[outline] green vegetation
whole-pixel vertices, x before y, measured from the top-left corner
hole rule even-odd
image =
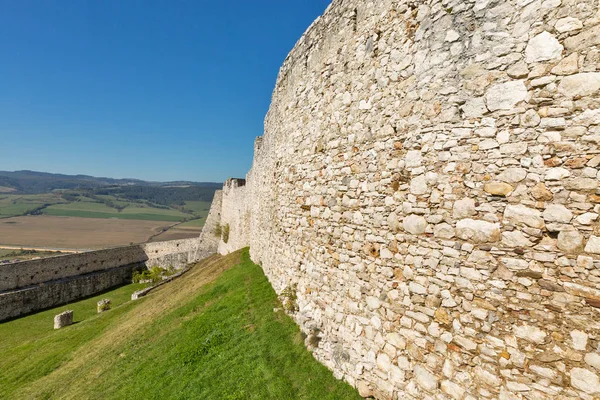
[[[199,218],[197,219],[191,220],[178,225],[177,227],[180,228],[200,228],[204,225],[206,218]]]
[[[356,391],[343,382],[337,381],[327,369],[316,361],[304,347],[302,336],[294,322],[282,311],[272,311],[281,305],[261,269],[250,261],[246,250],[225,257],[213,256],[189,272],[181,279],[177,279],[135,302],[123,301],[134,289],[130,286],[67,306],[75,311],[76,324],[56,331],[52,330],[52,316],[68,307],[63,307],[0,324],[0,352],[0,398],[29,399],[49,398],[126,399],[361,399]],[[102,298],[110,298],[114,309],[96,315],[96,302]]]
[[[225,242],[223,243],[228,243],[230,231],[230,227],[229,224],[225,224],[222,228],[222,240]]]
[[[282,304],[284,308],[287,312],[298,312],[297,295],[297,284],[287,286],[281,293],[282,300]]]
[[[0,197],[0,218],[4,218],[23,215],[36,214],[47,205],[59,203],[64,201],[61,196],[54,194],[26,195],[5,194]]]
[[[146,269],[142,271],[135,271],[131,280],[135,283],[141,283],[149,281],[154,284],[155,284],[163,280],[163,277],[167,277],[172,275],[176,273],[176,270],[172,266],[166,269],[160,267],[155,265],[149,269]]]

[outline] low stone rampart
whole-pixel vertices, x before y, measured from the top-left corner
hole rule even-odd
[[[41,259],[0,265],[0,321],[35,311],[63,304],[104,291],[110,288],[130,282],[133,270],[157,265],[163,268],[173,267],[179,269],[190,263],[200,260],[216,252],[218,246],[214,242],[204,243],[198,238],[156,242]]]

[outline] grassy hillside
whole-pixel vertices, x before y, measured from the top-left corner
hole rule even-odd
[[[342,382],[335,380],[329,371],[315,360],[305,348],[299,330],[290,318],[281,311],[273,312],[280,305],[261,269],[249,260],[248,251],[244,250],[225,257],[213,256],[198,265],[183,277],[162,287],[145,298],[134,302],[127,301],[127,297],[135,288],[127,286],[98,297],[5,323],[0,325],[0,398],[23,399],[256,399],[361,399],[355,390]],[[75,310],[76,324],[57,331],[52,330],[52,315],[68,308]],[[99,297],[112,299],[118,305],[112,310],[99,315],[94,314],[96,301]]]

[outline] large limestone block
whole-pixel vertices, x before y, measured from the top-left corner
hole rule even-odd
[[[425,390],[432,392],[438,388],[439,380],[437,377],[419,364],[415,364],[414,371],[415,379],[418,385]]]
[[[521,168],[511,167],[503,171],[497,176],[498,180],[505,182],[512,183],[516,183],[521,181],[526,178],[527,174],[527,170]]]
[[[540,344],[544,343],[547,333],[535,326],[527,325],[523,325],[519,326],[512,327],[516,337],[521,338],[528,341],[533,343]]]
[[[481,220],[475,220],[467,218],[468,219],[463,219],[457,222],[456,229],[456,236],[462,239],[476,243],[494,242],[499,240],[500,236],[500,225],[497,223],[492,223]]]
[[[63,327],[71,325],[73,322],[73,312],[72,310],[68,310],[61,313],[59,314],[54,317],[54,329],[59,329]]]
[[[586,245],[584,250],[589,253],[591,253],[600,254],[600,237],[592,235],[589,239]]]
[[[571,381],[571,385],[575,388],[591,395],[600,395],[600,381],[598,375],[587,369],[581,368],[573,368],[570,373]]]
[[[530,63],[543,61],[560,58],[563,48],[559,41],[553,35],[546,31],[545,31],[530,39],[525,50],[526,61]]]
[[[506,196],[512,192],[514,188],[510,185],[504,182],[489,182],[484,185],[484,191],[490,194],[500,196]]]
[[[494,85],[488,89],[485,97],[486,99],[487,108],[491,111],[500,110],[510,110],[519,102],[525,100],[527,93],[527,89],[522,79],[517,81],[512,81]]]
[[[424,217],[417,215],[412,214],[404,218],[403,225],[404,229],[408,232],[416,235],[421,234],[425,232],[427,226],[427,222]]]
[[[544,221],[541,215],[540,211],[518,204],[520,205],[507,205],[504,212],[504,219],[512,223],[519,224],[524,224],[534,228],[540,229],[544,227]]]
[[[550,222],[569,223],[573,217],[573,213],[562,204],[551,204],[546,207],[543,213],[543,217],[546,222]]]
[[[581,29],[583,26],[582,22],[578,19],[573,17],[566,17],[558,20],[555,25],[555,28],[558,32],[563,33]]]
[[[588,72],[586,73],[582,73],[566,76],[562,79],[558,87],[558,92],[567,97],[588,96],[592,94],[600,89],[600,72]]]
[[[453,210],[453,214],[454,218],[460,219],[475,215],[477,213],[474,199],[468,198],[465,198],[458,200],[454,203]]]
[[[573,51],[573,50],[588,49],[593,46],[600,44],[600,25],[596,25],[583,31],[577,35],[568,38],[564,40],[564,44],[567,49]]]
[[[567,230],[559,232],[558,236],[557,245],[559,249],[567,253],[576,251],[581,249],[583,245],[583,237],[578,230]]]

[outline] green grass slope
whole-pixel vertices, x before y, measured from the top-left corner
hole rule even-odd
[[[336,380],[326,368],[317,362],[305,348],[298,328],[288,316],[272,310],[280,305],[275,294],[260,268],[249,260],[247,249],[225,257],[213,256],[197,265],[183,277],[163,286],[143,299],[133,302],[125,300],[134,288],[127,286],[97,297],[112,299],[117,306],[104,314],[94,315],[96,298],[0,324],[0,398],[23,399],[309,399],[360,399],[358,393],[345,383]],[[52,316],[66,308],[74,309],[77,323],[61,330],[52,331]]]

